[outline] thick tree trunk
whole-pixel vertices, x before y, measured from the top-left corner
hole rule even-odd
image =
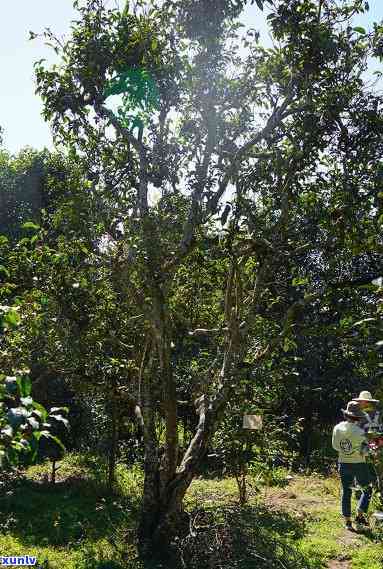
[[[160,456],[155,427],[155,417],[156,413],[153,399],[154,373],[150,364],[143,382],[142,396],[143,402],[145,456],[145,478],[143,504],[139,530],[140,553],[146,557],[158,557],[171,562],[172,542],[175,535],[182,533],[183,529],[188,530],[188,525],[184,526],[185,516],[183,509],[183,501],[186,493],[204,458],[210,441],[233,387],[238,367],[239,355],[243,348],[239,330],[238,293],[239,283],[236,279],[236,271],[233,265],[229,275],[225,303],[225,310],[228,327],[225,353],[214,396],[203,395],[194,402],[199,419],[196,432],[178,467],[177,462],[178,445],[176,393],[170,358],[170,337],[169,320],[166,313],[166,305],[161,291],[157,288],[152,289],[153,310],[152,314],[153,334],[153,344],[156,348],[156,357],[159,363],[163,409],[165,417],[166,437],[164,453]]]
[[[155,425],[155,416],[152,377],[151,371],[152,363],[152,356],[148,365],[149,370],[142,373],[141,398],[140,402],[142,411],[143,421],[143,432],[145,452],[144,467],[145,476],[144,481],[144,487],[140,521],[138,531],[139,546],[140,552],[143,557],[150,557],[152,552],[151,544],[152,536],[158,520],[159,506],[159,454],[157,436]]]
[[[171,367],[170,356],[170,344],[165,330],[164,336],[159,338],[160,370],[162,378],[163,392],[163,409],[165,417],[165,447],[163,456],[161,462],[161,472],[160,481],[164,488],[174,476],[177,467],[178,451],[177,411],[177,402],[176,387]]]
[[[229,395],[237,363],[237,358],[233,356],[232,343],[225,355],[221,375],[220,387],[214,397],[201,396],[195,403],[199,419],[197,430],[179,466],[170,480],[165,485],[160,475],[161,467],[158,455],[149,437],[149,432],[146,424],[145,429],[147,438],[146,442],[144,500],[139,530],[140,552],[146,556],[157,557],[171,561],[172,544],[173,538],[189,528],[185,523],[187,517],[183,509],[183,501],[186,493],[204,458],[210,441]],[[147,420],[151,420],[148,413]]]
[[[144,492],[139,531],[140,553],[145,557],[159,557],[164,558],[169,553],[171,538],[175,535],[178,522],[182,514],[182,500],[175,496],[169,497],[168,492],[169,485],[176,473],[178,445],[177,432],[176,394],[171,373],[169,351],[158,341],[159,347],[164,350],[160,354],[160,372],[163,390],[163,410],[165,417],[165,443],[164,448],[160,448],[155,422],[156,414],[153,393],[155,385],[152,369],[146,376],[142,386],[142,406],[144,422],[144,434],[145,456],[144,468],[145,472]],[[164,531],[158,531],[160,527]]]

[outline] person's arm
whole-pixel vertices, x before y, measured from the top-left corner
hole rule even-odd
[[[363,456],[365,456],[369,454],[370,450],[368,444],[368,439],[364,430],[363,429],[359,427],[359,432],[356,434],[357,442],[360,446],[360,451]]]
[[[359,423],[360,428],[366,432],[367,432],[370,426],[371,420],[370,416],[365,412],[364,413],[364,417]]]
[[[371,415],[371,420],[370,427],[374,432],[378,432],[379,431],[381,427],[380,422],[380,411],[376,410],[374,410],[374,411]]]

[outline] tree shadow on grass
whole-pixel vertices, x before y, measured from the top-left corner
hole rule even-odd
[[[225,507],[199,508],[190,513],[190,530],[187,536],[175,540],[166,561],[150,561],[140,559],[134,556],[124,561],[124,569],[287,569],[317,569],[317,566],[311,564],[299,551],[294,541],[305,536],[305,524],[285,511],[271,511],[262,505],[243,507],[230,505]],[[109,569],[108,562],[95,565],[90,569]]]
[[[78,479],[52,484],[27,480],[23,480],[5,495],[0,497],[0,510],[2,514],[0,522],[0,533],[10,532],[27,545],[66,546],[73,548],[80,544],[85,537],[95,539],[110,536],[116,528],[131,527],[134,523],[136,506],[127,499],[108,495],[105,489],[98,487],[91,481]]]
[[[294,542],[304,536],[305,532],[304,522],[297,519],[285,511],[271,511],[261,505],[244,507],[232,506],[208,510],[202,509],[192,512],[191,525],[191,533],[176,545],[179,558],[179,566],[189,569],[195,569],[203,567],[207,569],[226,569],[230,568],[243,569],[275,569],[279,567],[286,569],[309,569],[310,565],[307,560],[298,549]]]
[[[190,513],[190,530],[187,536],[175,540],[172,564],[149,563],[138,559],[135,541],[135,528],[137,517],[137,504],[125,498],[108,495],[104,489],[87,480],[76,479],[58,483],[54,485],[22,479],[7,495],[0,497],[0,510],[3,515],[0,521],[0,531],[11,533],[26,545],[66,547],[80,551],[84,561],[78,567],[89,569],[174,569],[179,567],[185,569],[274,569],[279,567],[285,569],[310,569],[314,566],[300,553],[295,542],[305,535],[305,523],[285,511],[270,510],[262,505],[242,507],[231,505],[196,509]],[[97,543],[97,539],[107,539],[112,545],[117,535],[119,540],[116,555],[105,552],[106,559],[101,561]]]

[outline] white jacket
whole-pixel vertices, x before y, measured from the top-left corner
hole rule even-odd
[[[334,427],[332,438],[332,447],[339,452],[339,463],[362,463],[366,462],[366,455],[368,454],[367,439],[364,430],[354,423],[349,421],[342,421]]]

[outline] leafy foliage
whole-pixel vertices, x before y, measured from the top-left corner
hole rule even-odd
[[[121,125],[132,130],[136,127],[143,128],[143,118],[149,114],[153,113],[158,107],[159,95],[155,82],[146,70],[142,69],[132,69],[126,71],[116,78],[112,79],[105,90],[105,97],[122,94],[122,106],[117,110]],[[128,114],[131,112],[135,114]]]
[[[49,439],[64,450],[65,449],[61,441],[53,432],[55,425],[61,423],[68,427],[68,421],[65,416],[69,409],[53,407],[49,412],[32,398],[32,384],[28,369],[16,369],[10,367],[14,375],[0,374],[0,462],[1,468],[8,468],[16,465],[26,456],[32,461],[36,460],[40,438]],[[17,344],[22,341],[22,336],[18,329],[21,325],[20,303],[13,306],[0,306],[0,329],[3,335],[0,341],[4,349],[5,345],[4,337],[11,337],[15,334]]]
[[[16,372],[16,376],[0,376],[1,388],[0,397],[1,401],[0,422],[1,431],[0,448],[1,466],[17,465],[22,454],[29,454],[32,461],[36,459],[39,441],[41,437],[48,438],[64,449],[60,439],[50,432],[53,423],[61,422],[67,425],[67,419],[61,414],[67,412],[67,408],[52,408],[49,413],[38,403],[31,398],[31,382],[25,372]]]

